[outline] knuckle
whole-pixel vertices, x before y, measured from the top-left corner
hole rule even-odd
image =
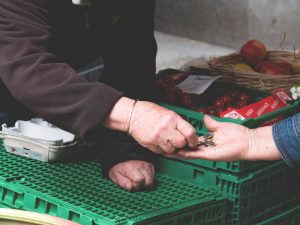
[[[157,133],[156,132],[152,132],[148,137],[149,138],[145,138],[144,143],[148,146],[154,144],[156,139]]]
[[[150,137],[149,141],[150,143],[148,144],[154,144],[158,143],[159,137],[159,132],[154,132]]]
[[[168,121],[164,120],[162,120],[157,124],[156,128],[155,133],[158,134],[164,130],[165,130],[168,124]]]
[[[169,147],[165,149],[165,152],[168,154],[170,154],[174,152],[175,151],[175,147]]]
[[[123,169],[122,167],[123,171],[131,171],[132,167],[133,167],[131,163],[124,163],[123,165]]]
[[[141,143],[143,147],[150,147],[151,143],[151,140],[147,138],[148,139],[145,139],[141,140]]]
[[[161,147],[162,150],[164,154],[169,154],[169,149],[165,147]]]
[[[143,183],[145,179],[144,176],[140,175],[136,175],[132,177],[132,180],[136,183]]]
[[[163,153],[159,147],[157,146],[151,146],[149,149],[153,151],[154,153],[158,154],[162,154]]]
[[[149,163],[147,164],[148,170],[153,171],[155,168],[153,164],[151,163]]]
[[[172,121],[176,120],[177,118],[178,120],[178,116],[175,112],[171,111],[169,115],[169,119]]]
[[[171,111],[169,111],[169,113],[165,115],[164,119],[165,119],[166,122],[174,121],[175,118],[176,120],[177,114],[175,112]]]
[[[150,138],[145,140],[145,144],[148,146],[152,144],[153,140],[153,139],[152,135],[151,137],[148,137]]]

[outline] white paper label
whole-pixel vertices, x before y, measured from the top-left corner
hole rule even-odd
[[[182,82],[177,85],[177,87],[181,89],[182,91],[186,93],[197,94],[199,95],[203,93],[213,82],[219,78],[220,78],[220,76],[216,76],[194,75],[190,75]]]
[[[223,118],[229,118],[236,119],[245,120],[245,117],[244,117],[236,111],[234,110],[230,112],[224,115],[223,114]]]

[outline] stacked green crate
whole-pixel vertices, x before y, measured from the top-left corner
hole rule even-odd
[[[299,225],[300,223],[300,206],[299,206],[292,208],[269,219],[255,225]]]
[[[262,161],[252,162],[245,161],[223,162],[196,159],[196,160],[171,160],[160,159],[158,163],[159,170],[164,173],[187,180],[200,185],[208,185],[221,193],[226,194],[233,204],[232,212],[229,220],[231,225],[249,225],[273,216],[283,211],[288,207],[292,207],[300,202],[300,171],[287,168],[283,163]],[[287,117],[300,111],[300,101],[298,100],[283,108],[256,118],[252,118],[244,120],[236,120],[225,118],[214,117],[214,119],[223,122],[232,122],[246,126],[250,128],[258,127],[263,123],[271,120],[279,116]],[[161,105],[179,114],[194,126],[198,135],[202,135],[208,132],[203,121],[204,115],[200,113],[180,107],[164,104]],[[249,95],[259,99],[259,95],[264,93],[262,93],[249,90]]]
[[[192,164],[193,165],[197,165],[205,167],[216,170],[234,173],[239,174],[245,174],[255,170],[259,168],[273,164],[272,162],[262,161],[253,162],[245,161],[224,162],[220,162],[205,160],[198,159],[194,160],[181,160]],[[267,122],[279,116],[283,117],[287,117],[296,113],[300,111],[300,100],[298,100],[289,105],[274,112],[269,113],[256,118],[251,118],[243,120],[234,119],[226,118],[222,118],[211,116],[215,119],[221,122],[231,122],[243,125],[250,128],[254,128],[260,126],[261,123]],[[203,121],[204,114],[180,107],[170,105],[166,104],[160,104],[163,106],[175,112],[180,115],[188,121],[195,128],[196,132],[199,136],[204,134],[208,132],[208,131]],[[260,92],[256,92],[251,90],[243,89],[248,91],[248,94],[254,96],[254,98],[259,98],[260,95],[264,95]]]
[[[156,184],[155,188],[146,192],[140,192],[130,193],[120,188],[107,179],[101,178],[100,168],[98,162],[81,162],[48,164],[43,162],[32,160],[8,153],[2,148],[0,152],[0,203],[6,206],[19,209],[38,212],[65,218],[84,225],[117,225],[143,224],[152,225],[225,225],[226,221],[227,209],[228,203],[224,197],[212,190],[203,188],[185,181],[162,174],[156,174]]]
[[[3,204],[0,204],[0,208],[11,208]]]
[[[158,158],[157,163],[157,168],[159,172],[178,178],[182,179],[201,186],[205,185],[227,196],[233,205],[229,218],[229,224],[234,225],[247,225],[257,223],[275,215],[285,210],[300,203],[300,173],[299,169],[293,169],[289,168],[282,162],[276,162],[272,164],[243,175],[210,169],[178,160],[172,160],[164,158]]]
[[[245,174],[254,171],[258,169],[272,164],[272,162],[262,161],[253,162],[245,161],[224,162],[220,162],[205,160],[198,159],[196,160],[181,160],[191,164],[212,169],[215,170],[229,172],[237,174]],[[237,119],[226,118],[222,118],[214,116],[210,116],[221,122],[231,122],[243,125],[247,127],[252,128],[258,127],[265,122],[269,122],[279,117],[284,118],[295,114],[300,111],[300,100],[296,100],[289,103],[284,107],[272,112],[267,113],[255,118],[247,118],[243,120]],[[180,115],[191,124],[195,128],[196,132],[199,136],[206,134],[208,130],[203,122],[204,114],[188,109],[179,106],[169,105],[171,104],[160,103],[160,105],[175,112]],[[232,83],[226,83],[217,81],[214,83],[218,83],[226,89],[228,88],[234,91],[239,91],[246,94],[253,100],[258,101],[265,97],[270,96],[270,93],[259,90],[246,88]],[[164,76],[168,76],[184,72],[182,71],[169,68],[158,72],[158,78],[164,78]],[[203,68],[194,70],[194,68],[188,73],[194,75],[203,75],[207,76],[211,75],[209,70]]]

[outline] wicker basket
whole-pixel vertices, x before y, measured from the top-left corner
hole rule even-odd
[[[276,89],[281,88],[288,90],[290,89],[292,85],[300,84],[300,74],[288,75],[272,75],[249,71],[235,70],[233,65],[240,63],[245,63],[241,57],[239,52],[235,52],[235,53],[228,55],[212,59],[208,63],[210,70],[211,74],[221,76],[220,80],[225,82],[234,83],[238,85],[250,88],[257,89],[262,91],[271,92]],[[287,61],[292,62],[300,62],[300,54],[296,54],[292,52],[278,51],[268,51],[266,60],[273,62]]]

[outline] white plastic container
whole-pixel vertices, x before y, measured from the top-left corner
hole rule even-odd
[[[3,225],[80,225],[80,224],[67,220],[57,217],[39,213],[12,209],[0,208],[0,224]]]
[[[46,121],[36,118],[30,121],[17,121],[14,127],[7,127],[5,123],[2,126],[2,131],[0,132],[0,136],[3,140],[3,144],[7,152],[34,159],[46,162],[54,161],[58,161],[62,159],[72,151],[76,149],[78,143],[75,139],[75,135],[72,134],[54,126]]]

